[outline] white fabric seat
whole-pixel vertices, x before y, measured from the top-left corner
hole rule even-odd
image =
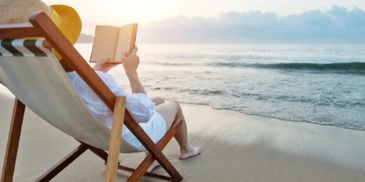
[[[110,134],[110,130],[98,122],[88,110],[75,90],[72,86],[69,79],[61,65],[52,52],[42,46],[43,39],[34,41],[34,46],[30,50],[29,45],[24,46],[24,40],[17,40],[11,41],[7,40],[0,42],[0,80],[17,98],[38,115],[51,124],[62,131],[80,141],[104,150],[108,150]],[[134,148],[122,139],[121,152],[139,152]],[[14,55],[14,48],[19,52]]]

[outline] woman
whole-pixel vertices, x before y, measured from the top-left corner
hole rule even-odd
[[[174,136],[180,147],[179,159],[183,160],[200,154],[199,149],[190,145],[187,138],[187,129],[185,120],[180,105],[177,101],[165,102],[160,98],[156,98],[152,101],[148,96],[138,76],[137,70],[140,60],[137,54],[137,48],[135,48],[129,55],[125,54],[120,62],[114,63],[110,63],[106,60],[96,63],[93,68],[99,76],[115,95],[120,96],[126,96],[126,107],[132,117],[136,120],[156,144],[162,137],[175,120],[181,120],[182,124],[178,127],[176,135]],[[112,125],[112,113],[103,102],[79,76],[74,72],[68,73],[68,74],[74,86],[90,110],[98,120],[110,129]],[[111,75],[107,74],[108,71],[121,63],[122,64],[131,87],[132,94],[128,92],[119,85],[116,82]],[[134,147],[140,150],[145,150],[143,146],[125,126],[122,133],[125,140]]]

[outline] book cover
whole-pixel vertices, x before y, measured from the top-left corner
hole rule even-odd
[[[122,60],[123,53],[127,52],[128,53],[132,51],[135,45],[137,32],[137,23],[131,23],[120,27],[97,25],[95,30],[95,34],[90,62],[95,63],[102,60],[109,60],[109,62],[118,62]]]

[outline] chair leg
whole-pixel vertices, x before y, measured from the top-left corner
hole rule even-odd
[[[111,132],[109,146],[109,152],[107,160],[107,166],[106,171],[105,182],[116,182],[117,178],[117,173],[119,162],[119,157],[121,142],[121,136],[124,119],[126,98],[123,96],[117,96],[115,100],[115,105],[113,115],[112,131]]]
[[[88,149],[87,145],[83,144],[81,144],[69,154],[60,161],[46,172],[35,181],[40,182],[44,182],[49,181],[62,171],[64,169]]]
[[[102,159],[104,160],[105,164],[107,163],[108,153],[101,149],[88,145],[88,149],[92,152],[98,156]]]
[[[179,173],[167,159],[161,151],[168,143],[174,135],[176,132],[177,127],[182,123],[180,121],[176,121],[170,128],[166,133],[164,137],[161,139],[157,145],[153,145],[158,149],[156,153],[150,153],[143,161],[138,167],[135,171],[128,179],[128,181],[138,181],[144,174],[148,168],[153,162],[157,157],[163,158],[161,159],[163,160],[159,161],[158,161],[171,176],[172,177],[172,181],[180,181],[183,179],[181,175]]]
[[[141,135],[142,131],[137,131],[133,130],[138,127],[136,126],[132,126],[128,128],[135,131],[133,131],[131,132],[135,134],[135,135],[144,145],[150,154],[152,154],[161,165],[169,174],[172,177],[177,179],[182,178],[181,176],[173,166],[168,160],[165,155],[164,156],[161,152],[153,142],[148,138],[147,137],[149,136],[143,137],[141,137]],[[138,179],[143,175],[146,170],[146,168],[141,166],[141,170],[137,170],[136,172],[132,174],[131,179]]]
[[[168,181],[173,181],[173,180],[170,176],[166,176],[155,173],[149,172],[145,172],[144,175],[145,176],[156,178]],[[125,171],[130,172],[132,173],[136,171],[136,169],[120,165],[119,164],[118,169]]]
[[[17,154],[19,143],[23,121],[25,109],[25,105],[16,98],[14,103],[13,112],[8,138],[6,151],[3,166],[1,180],[1,182],[6,182],[13,181],[13,177],[15,166],[17,155]]]
[[[87,145],[88,149],[96,155],[98,156],[105,161],[105,165],[106,164],[108,156],[108,153],[103,150],[86,144],[84,145]],[[171,177],[161,175],[149,172],[145,172],[144,175],[145,176],[153,177],[165,180],[172,181]],[[129,172],[133,172],[132,173],[136,171],[136,169],[120,165],[119,163],[118,165],[118,169]]]
[[[182,180],[182,176],[178,173],[176,175],[172,176],[172,178],[152,173],[146,172],[145,172],[147,169],[153,162],[155,160],[152,155],[148,155],[140,165],[137,169],[134,169],[127,167],[119,165],[118,166],[119,169],[127,171],[132,172],[132,174],[129,178],[128,180],[131,181],[137,181],[143,176],[147,176],[154,177],[166,180],[175,181],[180,181]],[[165,147],[174,135],[174,134],[181,123],[182,122],[174,122],[174,123],[167,132],[157,145],[160,151],[161,150]],[[108,153],[101,149],[85,144],[86,145],[87,145],[90,150],[91,151],[105,161],[107,160],[108,154]]]

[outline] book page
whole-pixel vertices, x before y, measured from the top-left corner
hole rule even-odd
[[[133,49],[135,45],[137,29],[137,24],[135,23],[131,23],[133,24],[128,24],[121,27],[120,30],[117,46],[115,53],[115,56],[116,60],[121,60],[124,52],[130,53]]]
[[[95,31],[92,53],[91,55],[90,62],[94,63],[103,60],[107,59],[111,60],[115,60],[115,57],[114,57],[119,34],[119,28],[117,27],[107,26],[103,26],[97,25]]]

